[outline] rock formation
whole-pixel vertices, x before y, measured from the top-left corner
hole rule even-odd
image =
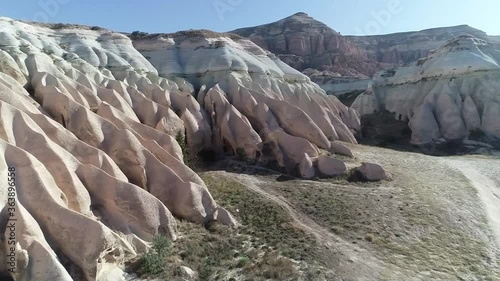
[[[451,40],[411,66],[382,71],[375,76],[374,81],[367,91],[358,97],[352,106],[362,115],[370,114],[380,111],[386,110],[394,114],[395,118],[401,120],[409,120],[409,125],[412,131],[412,143],[420,145],[445,141],[462,140],[475,130],[481,130],[486,134],[492,137],[500,138],[500,134],[498,122],[500,103],[498,92],[500,88],[500,51],[491,44],[483,40],[467,35],[462,35]]]
[[[220,155],[231,154],[273,163],[292,173],[300,173],[309,178],[314,176],[314,161],[324,175],[337,175],[346,171],[345,164],[325,155],[329,149],[342,154],[350,154],[343,147],[332,145],[332,141],[356,142],[355,136],[360,130],[359,116],[356,111],[345,106],[335,97],[329,96],[307,77],[248,40],[205,31],[149,36],[132,42],[127,36],[102,29],[68,25],[64,28],[0,18],[0,171],[4,174],[15,168],[15,194],[8,190],[9,182],[5,176],[0,179],[1,207],[0,223],[5,230],[0,247],[0,272],[7,273],[7,253],[15,253],[18,268],[12,276],[17,280],[73,280],[75,272],[87,280],[120,280],[121,265],[147,251],[151,240],[156,234],[163,234],[175,240],[177,236],[175,217],[199,223],[216,220],[227,225],[237,225],[231,214],[215,202],[205,184],[193,170],[184,164],[185,155],[176,140],[176,136],[185,136],[191,155],[210,150]],[[8,217],[17,219],[16,245],[9,245],[7,223]],[[337,39],[329,37],[326,44],[337,44]],[[12,198],[16,198],[15,210],[9,209]],[[349,49],[349,42],[342,42]]]
[[[466,25],[428,29],[427,30],[380,35],[362,36],[342,35],[323,23],[316,20],[304,13],[298,13],[273,23],[254,27],[238,29],[231,32],[247,38],[263,48],[275,53],[280,59],[309,77],[329,94],[339,96],[343,94],[358,90],[365,90],[376,72],[382,70],[410,64],[428,55],[430,51],[441,46],[454,37],[462,35],[471,35],[475,37],[500,46],[500,39],[496,36],[489,36],[484,32]]]
[[[379,181],[387,178],[387,175],[384,169],[380,165],[373,163],[363,163],[362,166],[355,169],[355,173],[359,173],[360,174],[361,180],[372,181]]]
[[[343,76],[362,78],[369,78],[380,69],[380,64],[368,58],[366,51],[358,46],[351,40],[343,36],[323,23],[318,21],[304,13],[298,13],[291,16],[273,23],[254,27],[238,29],[231,32],[248,38],[261,47],[274,53],[283,61],[299,71],[303,71],[309,68],[321,71],[335,72]],[[332,73],[331,78],[336,76]]]
[[[318,148],[329,149],[330,145],[329,139],[339,140],[356,144],[354,136],[359,130],[359,119],[357,113],[343,105],[334,97],[326,96],[324,92],[306,76],[285,64],[272,54],[253,44],[249,40],[217,36],[211,33],[205,34],[194,34],[178,33],[151,36],[134,41],[134,45],[156,68],[161,76],[173,79],[180,74],[193,83],[195,88],[200,89],[190,101],[194,104],[198,101],[206,112],[212,127],[212,145],[216,151],[228,151],[234,153],[239,150],[249,157],[266,157],[260,147],[263,143],[273,148],[273,159],[278,161],[281,167],[295,167],[302,160],[304,150],[317,154]],[[293,149],[298,145],[304,149],[297,151]]]
[[[489,36],[484,32],[467,25],[462,25],[458,26],[446,27],[428,29],[419,31],[396,33],[384,35],[360,36],[345,36],[355,43],[361,48],[366,51],[368,58],[382,63],[386,63],[396,65],[400,65],[409,64],[427,56],[429,52],[441,46],[455,37],[462,35],[471,35],[479,39],[487,41],[494,41],[494,38]]]

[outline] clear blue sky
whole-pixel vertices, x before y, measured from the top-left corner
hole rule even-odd
[[[225,31],[272,22],[300,11],[305,12],[343,34],[377,34],[426,29],[427,28],[466,24],[485,31],[491,35],[500,35],[500,0],[307,0],[145,0],[141,1],[125,0],[10,0],[3,1],[0,15],[17,19],[97,25],[118,31],[129,32],[137,30],[153,33],[173,32],[181,30],[202,28],[217,31]]]

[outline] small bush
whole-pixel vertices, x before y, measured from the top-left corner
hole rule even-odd
[[[152,242],[152,246],[149,252],[144,255],[141,259],[140,264],[140,268],[139,272],[144,275],[149,275],[153,276],[158,275],[166,271],[167,267],[167,258],[169,254],[170,250],[170,242],[167,237],[160,235],[154,237]]]
[[[226,44],[225,42],[221,40],[217,40],[214,45],[215,45],[215,48],[220,48],[225,46]]]
[[[62,23],[56,23],[58,24],[54,24],[52,27],[52,29],[57,30],[63,29],[67,27],[67,25]]]
[[[381,135],[376,138],[375,145],[377,146],[386,148],[390,146],[398,143],[398,139],[396,136],[390,135]]]
[[[472,129],[469,133],[469,135],[470,139],[475,140],[480,140],[485,138],[486,137],[486,133],[481,129],[479,128],[475,128],[477,129]]]
[[[235,265],[239,268],[242,268],[246,266],[246,265],[250,263],[250,259],[248,257],[244,256],[245,257],[241,257],[238,261],[237,265]]]
[[[236,157],[241,160],[246,160],[247,156],[245,151],[244,148],[238,147],[236,150]]]
[[[186,138],[185,137],[181,132],[178,132],[176,136],[176,140],[180,146],[183,154],[184,163],[188,166],[189,166],[190,168],[193,163],[191,161],[190,153]]]
[[[374,235],[370,233],[371,234],[367,234],[365,237],[365,239],[366,241],[372,243],[373,241],[374,243],[375,237]]]
[[[403,128],[401,131],[401,135],[406,136],[410,136],[412,135],[412,131],[411,128],[407,127]]]
[[[46,54],[49,55],[49,56],[54,54],[54,51],[50,49],[46,48],[45,47],[42,51]]]
[[[131,38],[131,39],[135,40],[140,39],[148,35],[148,33],[139,31],[136,31],[132,32],[130,36]]]

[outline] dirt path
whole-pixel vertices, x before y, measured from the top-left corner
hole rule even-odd
[[[337,269],[341,269],[346,276],[356,276],[356,280],[378,280],[382,279],[386,280],[389,274],[388,280],[396,280],[406,275],[400,272],[401,269],[392,265],[386,263],[376,258],[368,251],[350,243],[342,239],[327,229],[321,226],[308,216],[293,207],[291,203],[277,192],[265,187],[268,183],[254,176],[219,171],[214,173],[220,177],[226,177],[243,185],[254,192],[272,201],[286,210],[290,217],[294,220],[297,227],[308,233],[314,235],[318,242],[323,244],[332,251],[332,258],[338,261]]]
[[[500,159],[495,162],[492,160],[484,162],[485,161],[478,161],[471,159],[450,159],[445,161],[451,166],[461,171],[471,182],[478,192],[478,195],[481,200],[485,210],[488,216],[488,220],[496,240],[498,249],[500,246],[500,184],[491,177],[494,176],[498,181],[498,173],[500,173]],[[483,170],[487,169],[492,175],[485,175],[483,171]]]

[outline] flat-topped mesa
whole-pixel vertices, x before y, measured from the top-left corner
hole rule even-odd
[[[363,115],[371,114],[383,110],[394,113],[396,118],[409,120],[410,127],[413,131],[412,138],[412,144],[423,144],[460,140],[467,137],[471,133],[480,131],[491,137],[500,138],[500,126],[490,121],[499,117],[500,101],[498,93],[500,86],[500,51],[492,44],[470,35],[461,35],[450,40],[439,48],[430,52],[428,56],[409,66],[379,72],[375,77],[373,84],[368,91],[357,98],[352,107]]]

